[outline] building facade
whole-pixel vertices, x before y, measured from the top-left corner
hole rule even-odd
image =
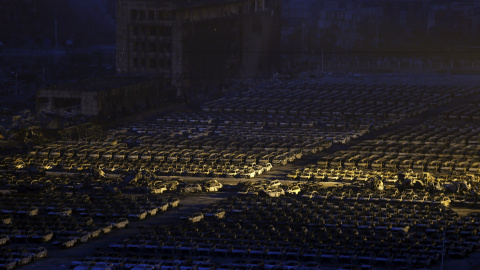
[[[157,77],[165,79],[167,84],[179,90],[178,95],[183,91],[199,91],[220,85],[228,79],[255,76],[262,73],[272,71],[279,50],[280,36],[281,0],[167,0],[163,1],[153,0],[117,0],[117,30],[116,68],[117,74],[128,74]]]

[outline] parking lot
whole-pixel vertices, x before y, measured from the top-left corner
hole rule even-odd
[[[236,269],[348,269],[439,268],[444,252],[445,266],[459,263],[474,268],[479,241],[478,230],[480,217],[477,213],[480,142],[477,135],[480,116],[478,87],[473,85],[327,82],[309,81],[279,81],[254,89],[239,92],[231,98],[209,101],[200,109],[158,115],[155,120],[132,123],[109,130],[103,139],[86,141],[72,140],[36,145],[23,154],[2,157],[0,181],[2,218],[0,228],[3,267],[27,269],[91,269],[95,265],[101,269]],[[48,250],[47,258],[35,258],[40,246]]]

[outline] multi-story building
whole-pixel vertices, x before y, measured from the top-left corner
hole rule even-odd
[[[178,95],[184,90],[201,91],[222,84],[226,79],[253,76],[266,72],[272,72],[280,42],[280,22],[281,0],[149,0],[117,0],[117,29],[116,70],[118,74],[130,74],[163,78],[172,86],[179,90]]]

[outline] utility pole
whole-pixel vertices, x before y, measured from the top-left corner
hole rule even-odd
[[[18,72],[16,69],[15,74],[15,96],[18,96]]]
[[[441,270],[445,269],[444,268],[444,262],[445,246],[445,229],[444,227],[443,238],[442,250],[441,263]]]
[[[57,51],[58,47],[58,43],[57,22],[56,13],[56,9],[54,9],[54,27],[55,43],[55,48]]]
[[[323,74],[324,70],[324,51],[322,50],[321,60],[322,72]]]
[[[304,21],[302,21],[301,36],[301,48],[302,62],[304,58],[304,23],[305,25]]]
[[[377,13],[376,28],[376,47],[378,50],[379,42],[379,22],[378,15]]]
[[[446,229],[444,226],[443,233],[443,242],[442,247],[441,264],[441,270],[445,269],[444,268],[444,263],[445,247],[445,241],[446,233]],[[443,221],[445,221],[445,209],[442,210],[444,211],[440,213],[442,213]]]

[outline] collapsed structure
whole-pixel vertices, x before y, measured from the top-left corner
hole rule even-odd
[[[38,112],[46,112],[80,114],[90,116],[100,115],[107,116],[123,115],[134,112],[152,108],[169,99],[169,92],[164,89],[163,81],[154,79],[123,77],[111,77],[113,78],[92,79],[73,82],[42,88],[37,91],[37,98],[36,103]]]

